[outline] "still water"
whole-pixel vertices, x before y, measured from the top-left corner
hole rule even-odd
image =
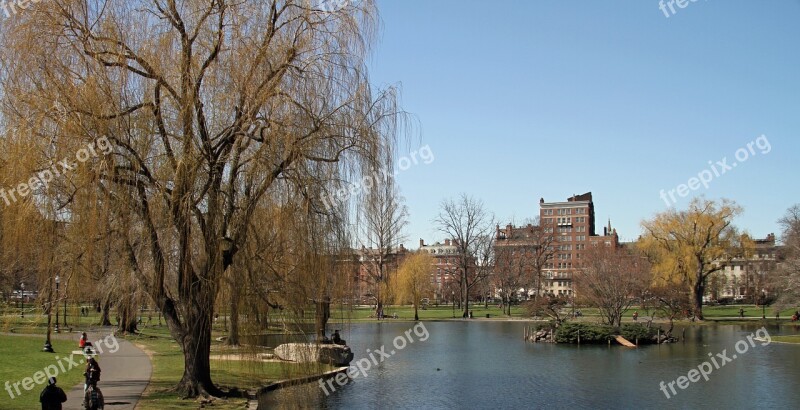
[[[395,353],[354,378],[328,395],[315,383],[264,394],[259,405],[260,409],[320,408],[335,409],[494,409],[517,408],[736,408],[796,409],[800,400],[800,346],[747,340],[747,336],[756,332],[760,325],[709,325],[686,328],[686,342],[633,349],[616,346],[578,346],[526,343],[522,340],[524,323],[464,321],[460,322],[424,322],[427,339],[419,326],[415,334],[411,322],[355,323],[342,334],[355,353],[354,365],[359,359],[368,358],[367,348],[379,360],[378,350]],[[706,381],[702,378],[682,389],[674,383],[675,395],[667,388],[670,398],[660,389],[660,381],[669,384],[707,361],[711,370]],[[774,324],[765,328],[769,334],[800,334],[800,328],[792,326],[777,328]],[[399,338],[415,340],[401,349],[394,348]],[[708,353],[713,355],[719,368],[715,368]]]

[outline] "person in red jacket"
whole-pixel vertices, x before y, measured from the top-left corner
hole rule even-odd
[[[93,344],[89,341],[88,340],[87,333],[83,332],[80,337],[79,344],[80,349],[84,351],[85,353],[90,354],[92,353]]]

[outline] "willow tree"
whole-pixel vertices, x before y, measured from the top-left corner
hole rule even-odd
[[[657,215],[651,220],[642,223],[645,232],[636,245],[648,256],[653,264],[656,285],[678,282],[683,284],[690,293],[695,316],[699,319],[703,319],[702,302],[708,279],[714,273],[724,269],[726,261],[738,254],[742,248],[742,238],[732,224],[734,218],[741,213],[741,208],[731,201],[725,200],[718,202],[702,199],[695,199],[689,205],[688,209],[681,211],[671,209]]]
[[[406,258],[399,267],[397,275],[393,281],[395,289],[394,295],[398,303],[411,303],[414,308],[414,320],[419,320],[418,310],[424,296],[432,296],[435,290],[431,280],[435,259],[427,253],[423,252],[418,252]]]
[[[224,273],[247,243],[250,224],[259,206],[281,198],[267,194],[279,186],[306,197],[314,213],[327,213],[319,198],[343,179],[357,178],[367,162],[372,168],[393,140],[396,100],[393,90],[373,92],[364,63],[378,17],[372,0],[349,3],[334,11],[316,10],[305,0],[200,1],[154,0],[109,1],[53,0],[36,4],[2,24],[2,112],[8,127],[27,127],[46,144],[68,150],[106,136],[113,149],[97,163],[82,164],[98,173],[93,188],[107,193],[120,236],[124,238],[123,254],[133,275],[161,312],[184,355],[184,373],[176,388],[188,397],[224,394],[212,383],[209,360],[213,308]],[[70,178],[67,168],[59,178]]]

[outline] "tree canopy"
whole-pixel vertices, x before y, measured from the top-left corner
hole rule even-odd
[[[674,208],[656,215],[653,219],[642,222],[644,233],[637,245],[640,249],[652,261],[656,284],[680,283],[685,285],[687,290],[691,292],[695,316],[702,320],[702,301],[708,276],[724,268],[726,259],[741,252],[742,246],[747,247],[746,241],[732,224],[734,218],[742,212],[741,208],[732,201],[724,200],[717,202],[700,198],[692,201],[686,210],[679,211]]]

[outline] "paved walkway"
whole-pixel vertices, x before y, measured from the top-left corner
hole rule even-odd
[[[114,410],[119,409],[134,409],[142,393],[147,386],[151,376],[152,368],[149,358],[142,350],[125,340],[117,339],[119,347],[114,353],[110,352],[114,346],[113,340],[99,346],[104,350],[97,358],[101,371],[101,378],[98,385],[104,396],[106,409]],[[64,404],[64,410],[83,409],[83,382],[67,392],[68,401]],[[94,343],[110,334],[105,332],[89,332],[88,339]],[[81,363],[85,363],[85,359],[81,357]]]

